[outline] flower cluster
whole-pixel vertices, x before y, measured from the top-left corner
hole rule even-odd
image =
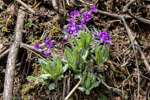
[[[99,38],[101,41],[99,43],[100,45],[104,45],[106,43],[110,43],[111,46],[114,45],[111,41],[110,36],[111,35],[105,32],[100,32],[99,35],[95,34],[94,35],[94,36]]]
[[[66,25],[66,28],[65,26],[66,30],[70,36],[74,36],[76,33],[77,32],[80,30],[84,30],[84,24],[87,24],[87,20],[88,21],[92,19],[92,14],[90,13],[94,12],[97,13],[97,8],[96,10],[95,6],[91,6],[91,11],[90,12],[86,12],[83,17],[83,15],[82,15],[81,11],[79,11],[75,10],[70,13],[71,18],[72,17],[69,21],[69,23],[70,24]],[[80,18],[81,20],[80,24],[77,24],[75,21],[75,20],[78,16],[79,20]],[[63,43],[65,39],[66,41],[67,39],[66,40],[66,36],[64,40],[63,38]]]
[[[40,45],[37,43],[35,43],[35,49],[38,50],[41,48],[39,47],[46,47],[40,51],[46,55],[46,56],[50,56],[51,54],[50,49],[54,47],[55,47],[56,43],[54,40],[49,40],[49,39],[45,41],[46,42]]]

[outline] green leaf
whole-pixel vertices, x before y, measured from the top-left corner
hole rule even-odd
[[[108,59],[109,55],[109,51],[108,47],[107,47],[104,45],[101,51],[99,57],[100,55],[100,59],[103,63],[104,62]]]
[[[90,90],[98,86],[99,86],[100,82],[101,81],[96,81],[98,82],[94,82],[89,89]]]
[[[73,37],[74,41],[74,43],[77,47],[78,45],[78,43],[75,37]]]
[[[84,86],[86,89],[90,89],[89,88],[91,84],[91,78],[92,77],[88,76],[84,83]]]
[[[103,75],[99,74],[99,78],[104,82],[105,82],[105,77]]]
[[[41,65],[44,71],[48,74],[52,75],[52,73],[46,68],[50,65],[48,61],[48,64],[46,65],[42,62],[41,61]],[[52,70],[52,69],[51,68],[51,70]]]
[[[58,76],[57,79],[60,80],[64,77],[62,73],[61,75]]]
[[[47,65],[47,61],[46,63],[43,59],[39,58],[38,57],[38,62],[41,64],[42,63],[46,65]]]
[[[80,74],[75,74],[74,78],[77,79],[79,79],[83,76]]]
[[[85,72],[83,79],[81,83],[82,87],[87,77],[87,72]]]
[[[125,98],[128,99],[128,97],[129,96],[125,95]],[[149,100],[150,100],[150,98],[148,99]]]
[[[66,65],[61,69],[63,69],[62,73],[66,72],[66,71],[68,68],[68,64],[64,64]]]
[[[39,76],[42,78],[45,79],[51,78],[51,75],[49,74],[43,74]]]
[[[92,39],[90,37],[87,33],[86,36],[86,44],[85,48],[87,49],[88,48],[90,44]]]
[[[45,83],[43,79],[39,79],[38,81],[41,85],[45,85]]]
[[[52,90],[55,89],[55,83],[51,83],[48,88],[50,89],[48,90]]]
[[[82,55],[83,60],[87,60],[86,59],[88,55],[89,51],[88,48],[83,56]]]
[[[96,80],[96,74],[93,74],[92,77],[91,81],[93,84]]]
[[[65,51],[66,58],[69,64],[73,64],[74,63],[74,59],[72,55],[72,52],[70,48],[66,47],[66,53]]]
[[[34,23],[31,22],[27,23],[27,26],[30,28],[33,24]]]
[[[100,95],[99,95],[101,100],[107,100],[107,98],[104,94],[100,93]]]
[[[88,90],[86,90],[86,95],[89,95],[90,93],[90,91]]]
[[[67,64],[67,60],[63,59],[60,60],[64,63],[62,64]]]
[[[83,92],[86,90],[84,87],[78,87],[79,90]]]
[[[59,57],[55,58],[57,59],[57,71],[60,72],[62,67],[62,65],[61,61]]]
[[[27,79],[29,81],[35,81],[36,84],[39,83],[43,85],[45,84],[43,79],[39,79],[32,76],[28,76]]]
[[[28,76],[27,79],[29,81],[38,81],[39,79],[32,76]]]

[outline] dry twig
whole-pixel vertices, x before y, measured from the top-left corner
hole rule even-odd
[[[8,57],[6,68],[5,77],[4,89],[3,96],[3,100],[12,100],[13,96],[13,91],[14,77],[15,71],[16,61],[17,55],[19,51],[19,43],[17,43],[22,41],[22,31],[24,22],[25,12],[20,9],[19,8],[18,14],[15,30],[15,36],[14,41],[10,47],[10,51]],[[24,9],[23,6],[22,9]]]
[[[135,1],[136,3],[136,0],[132,0],[126,4],[122,10],[124,13],[128,11],[129,6],[133,4]]]
[[[119,95],[122,99],[127,100],[123,95],[121,90],[116,88],[112,87],[109,86],[98,77],[97,78],[100,82],[101,80],[101,84],[105,86],[108,90],[113,92]]]
[[[16,1],[29,11],[33,13],[35,13],[35,11],[33,10],[23,2],[20,0],[16,0]]]
[[[3,52],[0,56],[0,60],[9,53],[9,49],[7,49],[7,50]]]

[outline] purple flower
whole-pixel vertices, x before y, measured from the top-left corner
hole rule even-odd
[[[86,21],[91,20],[92,16],[91,13],[87,12],[86,12],[84,16],[84,18]]]
[[[110,42],[110,45],[113,46],[114,46],[114,43]]]
[[[40,47],[38,43],[33,44],[35,45],[35,49],[38,50],[39,50]]]
[[[75,33],[75,28],[74,27],[70,27],[68,30],[68,34],[71,36],[73,36]]]
[[[100,32],[99,35],[99,39],[102,39],[103,37],[106,33],[104,32]]]
[[[75,19],[78,15],[78,14],[77,10],[75,10],[70,13],[70,14],[73,19]]]
[[[51,42],[51,47],[54,47],[56,44],[56,42],[54,41]]]
[[[75,24],[75,20],[74,22],[71,18],[69,21],[69,23],[71,27],[75,26],[76,22]]]
[[[95,32],[94,36],[97,37],[98,36]]]
[[[66,37],[62,39],[63,43],[67,42],[68,39]]]
[[[87,20],[86,19],[82,19],[81,24],[87,24]]]
[[[77,39],[80,39],[80,36],[77,36]]]
[[[51,40],[46,40],[45,43],[45,44],[49,49],[51,46]]]
[[[49,50],[43,53],[47,56],[50,56],[51,54],[50,49],[47,49]]]
[[[110,34],[105,34],[102,38],[104,42],[110,43]]]
[[[100,41],[99,44],[100,45],[104,45],[105,42],[104,41]]]
[[[84,26],[82,22],[81,24],[80,27],[83,31],[84,30]]]
[[[80,25],[76,25],[76,31],[78,32],[80,29]]]
[[[83,12],[79,11],[77,12],[80,14]]]
[[[97,8],[96,10],[95,6],[91,6],[91,11],[97,13]]]
[[[51,52],[47,51],[48,52],[44,52],[44,53],[46,56],[50,56],[51,54]]]

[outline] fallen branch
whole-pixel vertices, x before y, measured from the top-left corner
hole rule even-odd
[[[16,0],[16,1],[29,11],[32,13],[35,13],[35,11],[30,8],[30,7],[20,0]]]
[[[105,86],[108,90],[113,92],[119,95],[122,99],[127,100],[124,96],[121,90],[116,88],[112,87],[109,86],[98,77],[97,78],[100,82],[101,80],[101,84]]]
[[[131,0],[131,1],[127,3],[124,7],[122,11],[124,12],[124,13],[128,11],[129,6],[130,6],[135,2],[137,1],[135,0]]]
[[[66,100],[70,99],[69,98],[78,87],[81,83],[83,79],[84,76],[82,76],[82,79],[81,77],[79,81],[76,85],[67,96],[65,99]]]
[[[136,3],[136,0],[131,0],[130,2],[125,5],[122,11],[125,13],[126,13],[136,20],[145,24],[146,24],[150,25],[150,20],[149,20],[139,17],[134,16],[131,12],[130,13],[128,9],[130,5],[131,6],[135,1]]]
[[[138,100],[139,100],[139,96],[140,84],[140,79],[139,68],[137,56],[135,47],[134,42],[134,38],[130,29],[125,21],[125,20],[122,16],[122,20],[125,27],[127,31],[129,37],[131,41],[132,47],[133,48],[135,57],[137,69],[138,83],[138,87],[137,96],[138,94],[137,99]]]
[[[23,36],[22,32],[24,23],[25,12],[20,9],[19,8],[18,14],[15,30],[15,34],[14,41],[10,47],[7,63],[6,68],[5,76],[4,89],[3,96],[3,100],[12,100],[13,96],[13,91],[14,81],[14,77],[15,71],[16,61],[17,55],[19,51],[19,43],[17,43],[22,41],[22,34]],[[22,9],[24,9],[23,6]]]
[[[140,17],[137,17],[132,14],[130,13],[132,12],[127,11],[128,14],[136,20],[145,24],[150,25],[150,20],[145,19]]]
[[[9,53],[9,49],[7,49],[7,50],[3,52],[0,56],[0,60]]]
[[[63,95],[62,100],[64,100],[66,92],[66,81],[68,77],[67,75],[66,75],[63,80]]]
[[[38,53],[43,54],[42,52],[38,51],[32,46],[22,43],[20,43],[21,48],[24,48],[31,52],[32,52],[41,58],[46,61],[46,59],[40,55]],[[37,53],[35,52],[39,52]]]
[[[20,42],[20,48],[27,48],[31,50],[40,54],[44,54],[40,51],[42,51],[42,49],[40,49],[37,51],[34,46],[33,46]]]

